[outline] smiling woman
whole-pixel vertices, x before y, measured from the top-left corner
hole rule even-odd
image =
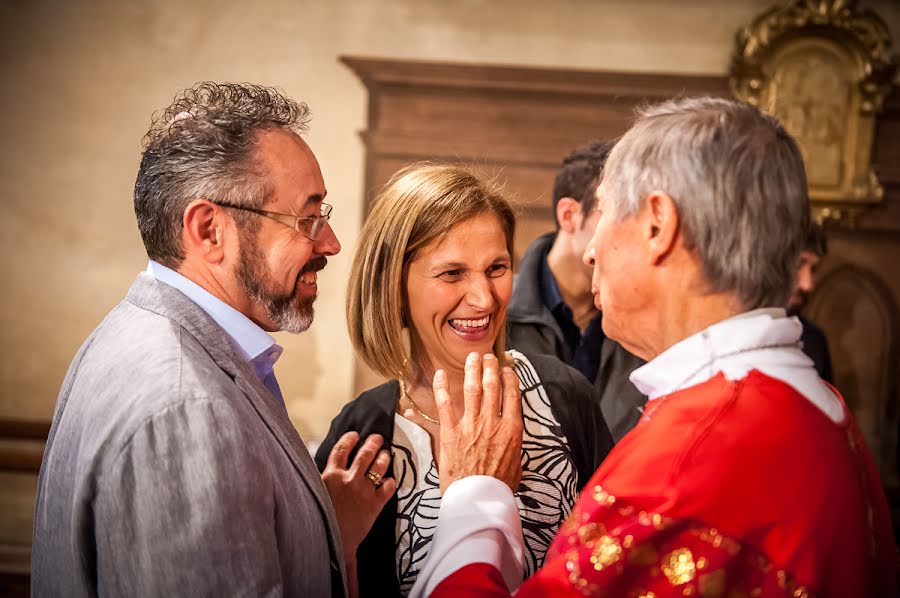
[[[433,242],[418,252],[408,265],[405,286],[407,305],[412,351],[418,358],[418,369],[425,372],[441,369],[448,371],[458,370],[468,354],[473,351],[483,354],[491,351],[503,324],[512,289],[512,275],[511,260],[500,219],[495,213],[486,212],[471,217],[452,227],[444,237]]]
[[[464,169],[455,166],[420,164],[399,171],[381,192],[362,231],[348,288],[347,319],[353,346],[369,366],[392,381],[363,393],[348,405],[335,420],[316,457],[321,470],[334,443],[347,431],[382,435],[394,458],[385,476],[396,478],[398,489],[359,548],[357,559],[361,595],[407,595],[431,547],[431,539],[441,502],[439,437],[440,423],[431,384],[436,370],[446,372],[451,399],[462,407],[464,364],[469,353],[491,354],[513,368],[518,378],[524,418],[521,482],[515,492],[526,541],[526,577],[542,564],[550,539],[569,512],[579,491],[613,444],[598,406],[591,401],[592,385],[577,372],[552,357],[506,351],[506,313],[513,286],[512,259],[515,219],[512,209],[496,188]]]

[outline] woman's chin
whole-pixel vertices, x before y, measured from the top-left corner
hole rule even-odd
[[[481,355],[492,352],[497,335],[492,326],[487,326],[485,330],[469,331],[462,332],[447,324],[443,344],[443,351],[460,370],[464,369],[466,358],[470,353],[475,352]]]

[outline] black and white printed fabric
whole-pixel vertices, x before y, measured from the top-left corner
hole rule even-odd
[[[570,447],[559,423],[553,415],[548,397],[534,368],[527,358],[517,351],[509,351],[519,380],[523,403],[524,432],[522,458],[523,476],[515,495],[522,521],[526,554],[526,577],[532,575],[542,564],[547,550],[561,523],[568,515],[577,497],[577,473],[571,457]],[[425,430],[398,414],[394,417],[393,454],[393,471],[397,481],[396,558],[401,594],[408,594],[427,555],[437,523],[441,500],[438,471],[434,462],[429,435]]]

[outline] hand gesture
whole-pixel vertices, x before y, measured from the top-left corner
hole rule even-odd
[[[454,406],[450,397],[446,373],[442,369],[436,372],[433,381],[433,389],[440,420],[440,483],[442,494],[452,482],[471,475],[486,475],[501,479],[515,492],[521,477],[521,452],[523,432],[522,405],[517,376],[511,367],[504,367],[501,375],[499,362],[493,354],[486,354],[482,357],[472,352],[466,359],[464,385],[464,409],[461,414]]]
[[[347,432],[337,441],[329,455],[322,477],[335,510],[347,561],[354,562],[357,548],[369,531],[376,518],[396,488],[396,480],[383,478],[388,468],[391,456],[387,450],[379,450],[383,443],[382,437],[376,434],[370,435],[358,451],[351,465],[347,468],[348,456],[359,440],[357,432]]]

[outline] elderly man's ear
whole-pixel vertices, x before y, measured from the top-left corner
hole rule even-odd
[[[561,231],[571,234],[575,233],[580,228],[580,224],[583,219],[581,212],[581,204],[575,199],[568,197],[564,197],[559,199],[556,206],[556,218]]]
[[[183,214],[183,233],[182,238],[186,252],[190,253],[209,263],[220,263],[224,258],[224,241],[226,226],[225,210],[208,201],[201,199],[197,199],[189,203]]]
[[[646,198],[644,208],[645,220],[644,224],[648,254],[652,264],[656,265],[662,262],[672,251],[675,247],[680,233],[680,222],[677,207],[669,195],[661,191],[653,191]]]

